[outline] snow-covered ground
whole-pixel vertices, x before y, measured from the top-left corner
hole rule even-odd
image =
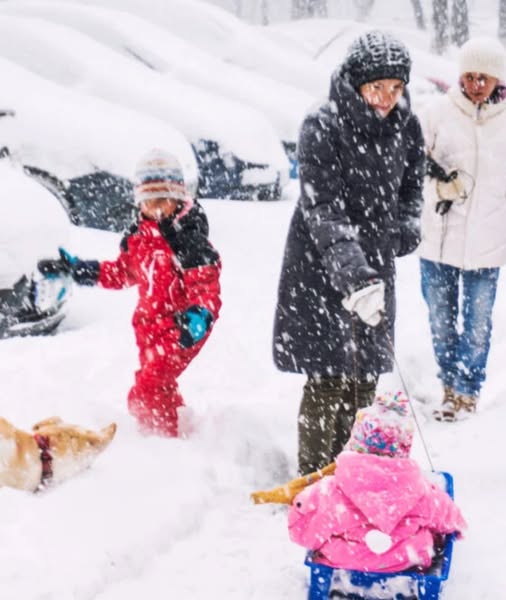
[[[195,410],[198,429],[189,439],[179,440],[140,436],[127,413],[125,399],[136,364],[136,350],[129,321],[135,300],[135,290],[117,292],[85,288],[75,289],[66,323],[56,336],[5,340],[0,343],[0,414],[24,429],[45,416],[60,415],[67,421],[98,428],[114,420],[119,426],[116,439],[90,470],[46,493],[34,495],[3,488],[0,495],[1,562],[0,597],[28,600],[134,600],[148,598],[275,600],[306,598],[307,568],[303,565],[304,551],[288,541],[285,507],[251,505],[248,493],[282,483],[295,475],[296,417],[303,378],[276,372],[271,360],[270,337],[278,275],[285,234],[295,198],[294,189],[287,200],[272,204],[206,200],[213,241],[223,255],[223,310],[210,341],[180,380],[187,403]],[[454,474],[456,498],[471,526],[465,541],[457,543],[445,599],[497,600],[503,593],[501,566],[504,553],[506,475],[501,466],[503,425],[506,415],[502,366],[506,320],[504,287],[499,288],[489,374],[476,417],[458,424],[439,424],[426,419],[427,405],[413,400],[435,468]],[[426,314],[419,291],[417,258],[399,260],[399,305],[397,359],[410,396],[436,402],[440,392],[431,351]],[[114,255],[119,236],[74,228],[70,249],[86,256],[108,257]],[[381,388],[397,390],[401,385],[397,374],[383,378]],[[413,453],[427,469],[428,464],[418,438]]]
[[[196,431],[186,440],[140,436],[126,410],[126,397],[136,366],[136,350],[130,320],[136,298],[136,289],[118,292],[75,287],[67,319],[56,336],[13,339],[0,341],[0,415],[23,429],[52,414],[87,427],[99,428],[113,421],[119,425],[115,440],[88,471],[45,493],[35,495],[5,488],[0,489],[0,600],[159,600],[293,600],[306,598],[308,570],[303,563],[305,551],[288,541],[285,507],[252,505],[249,492],[281,484],[296,475],[296,417],[304,378],[277,372],[271,360],[271,332],[279,271],[287,228],[297,194],[294,181],[279,203],[251,203],[216,200],[203,201],[211,224],[211,239],[223,256],[223,309],[209,342],[181,378],[182,392],[195,413]],[[455,545],[452,568],[444,596],[446,600],[497,600],[505,597],[502,571],[506,529],[506,473],[503,468],[502,425],[506,421],[505,384],[501,377],[506,341],[506,293],[502,278],[498,290],[488,377],[476,416],[462,423],[448,424],[434,423],[428,415],[441,394],[431,347],[426,309],[421,298],[417,258],[412,255],[398,262],[397,372],[380,380],[381,389],[397,391],[404,381],[412,401],[435,469],[453,473],[456,499],[470,525],[465,540]],[[68,249],[84,258],[114,257],[120,237],[116,234],[73,228]],[[424,468],[430,469],[419,435],[412,454]],[[97,118],[97,136],[104,124]]]

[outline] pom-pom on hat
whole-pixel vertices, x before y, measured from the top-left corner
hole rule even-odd
[[[180,162],[175,156],[160,149],[153,149],[144,156],[138,163],[135,174],[135,182],[134,193],[135,201],[137,205],[146,200],[159,198],[163,198],[172,200],[183,201],[187,196],[183,173]]]
[[[410,452],[413,439],[413,424],[409,412],[409,403],[407,398],[399,391],[395,394],[389,393],[376,397],[372,405],[357,412],[349,440],[344,449],[364,453],[394,457],[408,457]]]
[[[506,80],[506,55],[504,47],[498,39],[486,37],[477,37],[469,40],[461,47],[458,55],[459,73],[461,75],[465,73],[482,73],[498,79],[502,81]]]
[[[374,30],[364,34],[355,40],[349,47],[340,71],[341,75],[347,78],[352,86],[357,89],[363,84],[381,79],[399,79],[405,83],[409,82],[411,63],[409,51],[402,42],[388,33],[378,30]]]

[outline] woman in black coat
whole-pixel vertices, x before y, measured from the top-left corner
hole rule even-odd
[[[280,280],[274,328],[273,352],[276,366],[283,371],[305,373],[307,377],[299,414],[299,472],[304,475],[331,462],[347,440],[356,410],[372,401],[379,374],[392,370],[395,308],[395,257],[412,252],[419,243],[419,220],[424,163],[423,139],[418,121],[411,111],[407,89],[411,64],[408,51],[400,41],[380,31],[373,31],[363,35],[352,44],[342,65],[332,76],[329,98],[317,111],[308,115],[302,126],[298,147],[300,171],[301,194],[290,224]]]

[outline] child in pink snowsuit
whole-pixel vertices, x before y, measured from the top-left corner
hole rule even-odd
[[[119,289],[136,285],[138,290],[138,301],[132,320],[139,352],[139,367],[135,375],[135,382],[128,395],[128,409],[137,420],[142,431],[167,436],[181,435],[180,418],[184,403],[176,380],[199,352],[207,339],[221,307],[219,278],[221,266],[219,255],[208,239],[208,222],[202,207],[188,196],[180,164],[175,157],[160,150],[153,150],[139,163],[136,174],[135,200],[140,210],[139,220],[121,242],[119,255],[114,261],[84,261],[72,256],[60,249],[60,259],[39,261],[39,270],[46,276],[63,271],[71,275],[78,284],[99,286],[111,289]]]
[[[313,560],[337,568],[376,572],[398,572],[414,566],[429,567],[434,553],[434,535],[439,534],[461,533],[466,525],[459,509],[447,493],[424,477],[417,463],[409,458],[413,435],[413,428],[408,412],[408,402],[401,394],[376,397],[372,406],[358,411],[349,441],[337,458],[335,473],[307,487],[295,497],[288,516],[289,535],[293,541],[315,552]]]

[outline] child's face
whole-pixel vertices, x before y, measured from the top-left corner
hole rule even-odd
[[[177,201],[165,198],[156,198],[142,201],[140,205],[140,211],[147,218],[158,221],[171,216],[175,211],[178,205]]]

